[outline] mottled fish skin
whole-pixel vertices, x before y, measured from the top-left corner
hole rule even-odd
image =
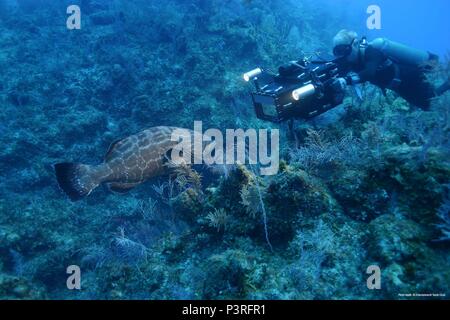
[[[124,192],[145,181],[151,178],[163,175],[168,173],[170,169],[168,165],[171,149],[178,145],[180,141],[172,141],[172,135],[175,130],[180,130],[177,134],[179,139],[184,139],[183,134],[192,139],[193,139],[193,131],[176,127],[158,126],[143,131],[139,133],[118,141],[112,144],[102,164],[98,165],[89,165],[73,163],[61,163],[55,164],[55,172],[59,186],[73,201],[77,201],[88,195],[98,186],[103,183],[107,183],[113,191]]]
[[[104,164],[99,166],[98,171],[98,178],[101,183],[109,182],[128,183],[141,183],[153,177],[159,176],[167,173],[167,156],[169,151],[180,142],[171,140],[172,134],[175,130],[180,129],[175,127],[160,126],[148,129],[119,141],[112,146],[108,154],[106,155]]]

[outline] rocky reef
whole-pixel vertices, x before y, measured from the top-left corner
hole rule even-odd
[[[292,135],[286,125],[275,126],[256,119],[241,74],[259,64],[272,68],[299,57],[301,51],[330,50],[332,36],[341,27],[344,17],[319,10],[312,1],[295,1],[296,11],[290,1],[234,0],[103,1],[77,0],[84,16],[81,30],[67,30],[65,1],[0,1],[0,142],[0,299],[399,299],[402,293],[448,293],[450,288],[450,95],[436,98],[430,111],[420,111],[389,91],[387,95],[370,85],[364,86],[362,103],[351,92],[340,109],[308,122],[298,122]],[[204,168],[180,168],[177,174],[153,180],[122,196],[99,188],[83,201],[72,203],[60,192],[51,165],[63,161],[99,163],[111,142],[152,126],[167,125],[192,128],[194,120],[202,120],[205,128],[279,128],[282,133],[280,172],[273,176],[259,176],[251,166],[240,165],[220,174]],[[82,269],[81,290],[66,289],[66,267],[77,264]],[[382,290],[368,290],[366,268],[378,264],[382,273]],[[442,61],[431,76],[436,83],[449,76],[449,61]]]

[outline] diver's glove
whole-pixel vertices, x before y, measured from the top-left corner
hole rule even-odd
[[[342,78],[337,78],[332,82],[331,87],[333,94],[333,101],[335,105],[341,104],[343,102],[345,95],[347,86],[347,82],[346,79]]]
[[[350,73],[346,78],[345,76],[345,80],[347,84],[348,85],[352,85],[359,84],[361,83],[361,79],[358,74],[354,73]]]
[[[345,78],[337,78],[332,82],[331,86],[334,92],[343,92],[346,90],[347,86],[347,82]]]

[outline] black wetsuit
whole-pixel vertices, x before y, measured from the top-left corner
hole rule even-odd
[[[410,103],[425,110],[429,109],[431,102],[431,98],[435,97],[436,93],[432,84],[428,82],[425,75],[426,70],[418,66],[412,66],[395,62],[390,59],[381,51],[369,45],[364,51],[360,51],[359,62],[355,65],[348,65],[348,63],[343,63],[343,75],[351,71],[356,72],[360,78],[360,82],[369,82],[383,89],[390,89],[394,91]],[[351,81],[346,78],[348,83],[352,85]]]

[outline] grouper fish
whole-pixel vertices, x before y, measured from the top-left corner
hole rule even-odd
[[[73,201],[79,200],[90,194],[95,188],[104,183],[107,184],[111,191],[125,193],[138,185],[151,178],[161,176],[169,173],[170,169],[167,163],[168,155],[172,149],[178,142],[171,139],[173,131],[181,128],[162,126],[158,126],[143,131],[112,143],[104,158],[104,162],[98,165],[90,165],[74,163],[59,163],[54,166],[57,180],[60,187],[69,197]]]

